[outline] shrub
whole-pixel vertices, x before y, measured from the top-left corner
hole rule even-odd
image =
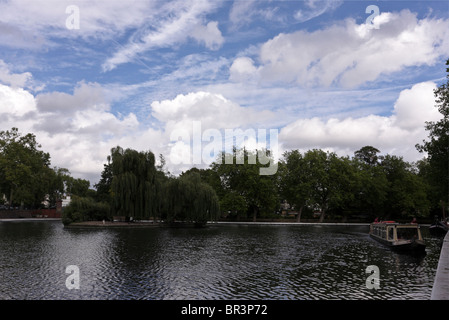
[[[105,219],[109,220],[111,216],[110,212],[110,208],[109,204],[102,202],[97,202],[93,199],[89,197],[78,197],[74,196],[68,206],[64,208],[62,215],[62,221],[64,225],[76,222],[91,221],[97,221]]]

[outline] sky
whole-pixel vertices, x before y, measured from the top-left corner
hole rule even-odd
[[[345,156],[367,145],[375,146],[384,154],[394,154],[412,162],[425,157],[414,146],[427,138],[424,122],[440,120],[433,91],[439,85],[446,82],[446,61],[449,57],[449,1],[307,0],[223,0],[125,1],[103,0],[83,1],[67,0],[0,0],[0,131],[17,127],[22,134],[34,133],[43,150],[51,155],[51,166],[67,168],[74,177],[88,179],[92,185],[98,181],[111,148],[118,146],[164,155],[167,171],[177,174],[193,166],[206,168],[216,154],[230,145],[272,149],[277,158],[286,150],[304,150],[318,148]],[[249,139],[233,139],[233,135]]]

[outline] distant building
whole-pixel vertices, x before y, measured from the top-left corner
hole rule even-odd
[[[65,207],[69,205],[71,201],[71,197],[70,195],[66,195],[61,199],[62,201],[62,207]]]

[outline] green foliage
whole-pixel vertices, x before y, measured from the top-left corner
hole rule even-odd
[[[302,154],[297,150],[284,152],[284,158],[280,162],[278,174],[279,173],[278,189],[282,199],[287,201],[290,205],[292,207],[299,212],[297,216],[297,221],[300,222],[302,210],[306,205],[311,205],[310,201],[312,200],[312,186],[310,177],[311,173]]]
[[[351,164],[349,158],[340,158],[334,153],[314,149],[306,152],[304,156],[305,165],[308,171],[308,183],[310,186],[310,202],[317,204],[321,211],[320,218],[320,222],[323,222],[329,208],[345,208],[350,202],[354,200],[354,193],[356,184],[354,167]]]
[[[164,205],[166,218],[168,222],[180,221],[191,222],[202,224],[210,220],[215,220],[219,213],[219,203],[218,198],[213,188],[206,183],[202,182],[199,172],[192,172],[182,175],[178,178],[173,178],[165,184],[164,191]]]
[[[384,206],[387,199],[387,195],[389,186],[389,183],[385,172],[379,163],[375,164],[362,160],[358,157],[354,157],[352,161],[355,169],[356,178],[356,190],[354,194],[353,210],[359,213],[368,214],[371,218],[384,215]]]
[[[354,152],[354,158],[359,160],[371,166],[376,165],[378,162],[379,158],[377,154],[381,151],[371,146],[366,146],[362,148],[361,149]]]
[[[238,220],[248,212],[247,208],[246,201],[244,197],[233,190],[229,190],[228,192],[224,194],[224,195],[220,201],[220,207],[227,217],[236,219]]]
[[[427,187],[424,180],[415,172],[413,167],[400,157],[388,155],[382,159],[381,166],[385,173],[388,183],[387,195],[385,203],[385,212],[386,216],[401,217],[424,216],[428,215],[430,207],[430,203],[427,196]]]
[[[111,214],[110,207],[108,203],[100,202],[96,202],[93,198],[87,197],[83,197],[73,196],[69,205],[64,208],[62,216],[62,221],[64,225],[68,225],[71,223],[89,221],[110,220]]]
[[[164,156],[159,154],[159,163],[156,167],[154,154],[150,152],[139,152],[131,149],[113,148],[95,190],[89,189],[90,181],[72,178],[67,168],[50,168],[50,155],[41,150],[34,134],[21,135],[17,128],[0,132],[0,193],[5,194],[10,204],[38,207],[46,197],[52,205],[66,192],[73,196],[72,204],[64,210],[64,223],[107,218],[113,214],[130,217],[136,220],[159,216],[170,221],[178,220],[202,223],[217,217],[220,209],[236,219],[271,215],[279,206],[285,200],[299,212],[320,209],[322,222],[327,216],[344,216],[353,213],[392,218],[427,217],[442,204],[447,206],[449,202],[449,71],[448,67],[448,81],[435,90],[436,106],[443,117],[440,121],[425,123],[430,138],[417,147],[419,151],[427,153],[427,157],[415,164],[411,164],[394,155],[380,155],[380,151],[372,146],[366,146],[354,152],[354,157],[339,157],[335,153],[314,149],[302,153],[298,150],[287,151],[278,165],[278,172],[273,175],[260,175],[260,169],[267,166],[255,161],[257,153],[242,149],[234,149],[231,155],[223,153],[207,170],[194,168],[176,178],[166,170]]]
[[[38,206],[48,191],[51,181],[51,175],[54,173],[50,167],[50,155],[38,149],[42,147],[37,143],[35,135],[29,133],[25,135],[20,134],[17,128],[12,128],[11,131],[0,131],[0,191],[6,195],[11,205],[18,204],[28,206]]]
[[[210,167],[220,182],[220,187],[215,183],[215,188],[219,190],[220,200],[226,206],[228,211],[234,206],[234,210],[244,211],[245,215],[251,212],[254,222],[259,214],[269,214],[276,210],[277,204],[279,202],[276,184],[276,175],[260,175],[260,168],[267,167],[258,162],[251,163],[249,159],[255,159],[257,153],[243,149],[240,150],[234,149],[232,154],[228,154],[222,153],[218,159]],[[237,200],[235,204],[230,205],[229,200]]]
[[[65,187],[64,182],[69,175],[68,169],[55,167],[52,171],[47,177],[49,181],[48,195],[48,199],[50,203],[50,206],[54,206],[57,200],[61,199],[65,191]]]
[[[104,168],[101,174],[101,177],[98,183],[93,186],[96,188],[96,192],[95,199],[98,201],[108,202],[108,203],[112,201],[111,194],[111,187],[113,175],[112,171],[111,156],[108,156],[107,158],[109,163],[105,164],[104,163]]]
[[[70,171],[64,168],[50,168],[50,155],[41,150],[41,146],[37,143],[35,135],[30,133],[23,135],[19,132],[17,128],[13,128],[9,131],[0,131],[0,192],[6,195],[8,202],[14,206],[23,206],[29,208],[34,208],[41,207],[44,200],[49,201],[49,206],[54,206],[64,193],[85,197],[93,194],[93,190],[89,189],[90,183],[88,180],[80,179],[76,179],[70,176]]]
[[[280,164],[279,175],[279,195],[300,212],[305,207],[321,210],[320,221],[324,221],[326,214],[343,215],[350,213],[367,214],[373,218],[377,216],[396,218],[423,217],[429,214],[430,203],[428,195],[429,187],[416,168],[399,157],[387,155],[378,157],[379,150],[371,146],[367,146],[355,152],[355,156],[351,159],[347,157],[338,157],[335,153],[325,152],[321,150],[310,150],[302,154],[297,150],[286,152]]]
[[[132,217],[136,220],[146,219],[156,215],[156,212],[159,207],[159,186],[156,177],[155,159],[153,153],[149,152],[140,152],[130,149],[123,150],[121,147],[113,148],[111,153],[113,177],[111,183],[111,189],[112,208],[114,215]]]
[[[66,192],[72,195],[81,196],[79,197],[84,197],[88,196],[89,193],[90,181],[84,179],[78,178],[76,179],[70,176],[65,176],[64,183],[65,181],[66,187]]]

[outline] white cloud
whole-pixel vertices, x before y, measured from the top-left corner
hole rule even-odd
[[[163,149],[160,145],[161,137],[159,132],[150,128],[143,128],[134,114],[130,113],[122,116],[111,113],[108,104],[105,100],[101,86],[95,83],[86,84],[82,82],[78,84],[73,93],[52,92],[35,96],[23,89],[0,85],[0,130],[8,130],[15,126],[23,133],[31,132],[35,134],[44,151],[49,152],[51,156],[52,165],[69,169],[74,176],[86,178],[95,183],[98,179],[111,148],[120,145],[124,147],[136,148],[140,150],[148,150],[152,148],[156,152]]]
[[[269,111],[261,111],[251,108],[244,108],[220,95],[207,92],[193,92],[185,95],[181,94],[171,100],[156,101],[151,104],[153,112],[152,115],[160,121],[167,123],[166,131],[172,126],[174,128],[184,122],[187,123],[194,121],[201,121],[202,125],[204,129],[211,128],[222,129],[229,128],[244,127],[266,123],[273,117],[273,113]]]
[[[218,28],[218,22],[214,21],[210,21],[206,26],[201,25],[197,25],[197,26],[193,28],[191,35],[195,39],[199,42],[204,42],[206,47],[212,50],[216,50],[220,48],[224,41],[224,39],[221,32]]]
[[[135,115],[132,112],[125,116],[115,115],[111,113],[109,104],[106,100],[103,88],[97,83],[88,83],[80,82],[74,89],[73,94],[69,94],[61,92],[53,92],[37,95],[36,99],[39,121],[35,124],[35,128],[40,131],[45,131],[51,134],[70,133],[89,138],[101,140],[103,136],[117,136],[138,129],[139,123]]]
[[[93,182],[97,181],[103,168],[103,164],[112,147],[119,145],[125,148],[132,148],[138,150],[151,150],[156,156],[161,152],[166,158],[170,172],[177,173],[189,167],[176,160],[177,150],[186,151],[187,144],[171,144],[171,134],[185,130],[193,140],[193,123],[200,123],[200,134],[219,132],[225,139],[224,130],[249,127],[257,131],[257,125],[266,128],[274,114],[268,111],[260,112],[251,108],[244,108],[220,95],[207,92],[194,92],[184,95],[180,94],[171,100],[154,101],[151,105],[152,115],[162,123],[162,129],[154,129],[143,125],[132,112],[122,116],[111,113],[109,105],[105,99],[103,89],[99,84],[80,82],[74,89],[72,94],[53,92],[42,94],[35,97],[26,90],[0,85],[0,104],[8,107],[0,109],[0,130],[6,130],[16,125],[22,133],[34,132],[44,151],[51,153],[52,165],[68,168],[75,176],[89,179]],[[202,161],[201,165],[205,166],[208,164]],[[205,139],[204,146],[209,145]],[[226,142],[222,139],[221,146]],[[174,158],[170,159],[171,153]]]
[[[206,152],[213,151],[216,145],[210,138],[217,134],[219,138],[217,142],[219,147],[225,147],[226,128],[245,135],[245,130],[272,129],[273,120],[278,116],[270,111],[243,107],[219,94],[207,92],[192,92],[188,94],[181,94],[170,100],[155,101],[151,104],[152,114],[162,125],[162,130],[144,126],[132,112],[123,116],[111,114],[107,102],[103,100],[102,89],[97,83],[79,83],[71,95],[55,92],[40,95],[36,98],[26,90],[0,85],[0,104],[8,107],[0,109],[0,130],[6,130],[16,125],[22,133],[33,132],[44,150],[50,153],[53,165],[68,168],[74,176],[90,179],[94,184],[98,179],[111,148],[118,145],[139,150],[150,150],[157,156],[160,152],[166,157],[168,170],[176,174],[190,167],[193,159],[194,125],[204,139],[201,144],[202,150],[200,167],[206,167],[211,159]],[[307,150],[314,147],[346,154],[351,154],[364,145],[372,145],[378,148],[384,153],[391,153],[404,156],[410,162],[422,156],[415,149],[414,145],[425,139],[424,121],[438,120],[440,115],[434,106],[433,91],[436,83],[426,82],[417,84],[401,92],[397,99],[391,116],[371,115],[357,118],[349,117],[341,119],[300,118],[282,128],[279,135],[279,141],[283,149],[296,149]],[[188,139],[184,141],[172,141],[176,133],[186,133]],[[249,148],[261,143],[250,136],[246,144]],[[59,104],[68,106],[66,110],[57,108]]]
[[[80,82],[74,89],[73,95],[62,92],[54,92],[39,94],[36,98],[39,111],[44,112],[48,112],[64,114],[72,113],[73,112],[90,108],[101,109],[107,109],[110,107],[106,104],[104,91],[98,83],[90,83]]]
[[[317,17],[327,12],[335,9],[344,2],[340,0],[324,0],[318,1],[314,0],[304,1],[306,9],[296,11],[294,14],[295,19],[300,22],[305,22]]]
[[[14,123],[14,119],[19,119],[26,116],[31,113],[36,112],[36,104],[33,95],[27,91],[21,88],[16,88],[0,84],[0,123],[3,127],[9,123]]]
[[[296,149],[307,150],[313,148],[319,148],[335,151],[344,154],[353,154],[353,152],[366,145],[371,145],[376,147],[384,153],[391,153],[402,156],[409,161],[414,161],[422,157],[415,148],[415,144],[420,142],[428,136],[425,130],[425,121],[436,121],[442,117],[434,106],[433,89],[437,88],[433,82],[417,83],[411,88],[402,91],[395,104],[393,113],[390,117],[385,116],[373,115],[357,118],[349,118],[340,119],[332,118],[326,121],[319,118],[298,119],[285,127],[281,130],[279,137],[284,149]]]
[[[403,90],[400,94],[394,106],[395,123],[394,124],[405,130],[412,130],[424,127],[424,121],[435,121],[439,120],[441,116],[436,107],[432,107],[435,105],[435,98],[433,92],[437,87],[433,82],[424,82],[415,85],[410,89]]]
[[[169,162],[170,151],[174,151],[173,163],[184,158],[191,142],[176,142],[171,139],[172,132],[186,132],[192,137],[193,123],[200,123],[202,132],[222,132],[226,129],[266,129],[282,127],[280,138],[286,148],[307,148],[318,147],[350,153],[368,143],[382,150],[415,159],[417,152],[414,145],[426,137],[423,121],[438,119],[432,90],[436,85],[431,82],[420,83],[397,94],[399,84],[393,81],[407,71],[408,76],[417,69],[421,76],[428,70],[420,66],[433,66],[449,55],[449,19],[419,18],[408,10],[394,13],[384,12],[373,20],[377,30],[349,19],[318,29],[281,33],[273,38],[273,29],[263,34],[275,19],[280,22],[275,30],[302,26],[296,22],[309,20],[335,8],[340,2],[308,0],[300,4],[304,10],[296,12],[297,21],[289,25],[295,12],[281,2],[234,1],[227,20],[226,13],[215,10],[224,3],[215,0],[135,1],[131,2],[98,0],[88,2],[75,0],[45,1],[0,0],[0,41],[5,48],[42,49],[26,52],[17,59],[11,49],[11,65],[0,59],[0,131],[17,126],[21,132],[34,132],[45,150],[51,154],[54,165],[69,168],[74,174],[96,180],[111,149],[116,145],[165,154],[172,173],[188,167]],[[107,71],[125,63],[141,58],[143,63],[149,61],[149,69],[134,73],[134,67],[115,77],[105,77],[101,74],[73,86],[73,92],[52,91],[33,95],[30,86],[37,74],[45,79],[47,86],[75,83],[84,76],[95,76],[96,59],[104,59],[103,70]],[[369,90],[340,90],[333,85],[353,88],[388,76],[393,78],[391,87],[374,87]],[[67,30],[67,5],[77,5],[80,10],[80,30]],[[80,67],[58,75],[58,67],[72,68],[76,61]],[[123,114],[112,108],[112,101],[123,103],[118,108]],[[190,52],[166,50],[187,46]],[[115,51],[106,44],[123,42]],[[221,52],[211,52],[223,47],[225,40],[230,44]],[[243,32],[230,32],[242,26],[249,27]],[[246,145],[255,146],[260,142],[250,139]],[[23,66],[32,63],[33,75]],[[220,31],[227,27],[226,39]],[[109,83],[100,84],[87,81],[105,81]],[[390,116],[381,116],[389,111],[393,111]]]
[[[416,15],[408,10],[404,10],[398,13],[392,13],[384,12],[373,20],[374,24],[380,29],[369,28],[364,24],[358,24],[352,19],[348,19],[341,23],[337,23],[324,29],[310,32],[302,30],[287,34],[281,33],[261,46],[258,59],[260,65],[252,70],[255,76],[259,76],[261,81],[285,83],[294,83],[308,87],[337,85],[352,88],[377,79],[382,75],[390,75],[401,71],[408,67],[425,65],[430,66],[435,64],[440,59],[449,55],[449,20],[427,18],[419,20]]]
[[[29,72],[19,73],[21,74],[15,73],[11,73],[11,67],[4,62],[4,61],[0,59],[0,83],[6,84],[16,88],[19,87],[25,87],[27,84],[32,78],[32,74]]]
[[[160,121],[165,123],[163,140],[167,142],[167,151],[163,154],[168,155],[167,163],[171,168],[172,172],[178,172],[185,169],[187,164],[196,164],[200,166],[205,166],[215,158],[208,155],[203,154],[204,150],[223,150],[227,143],[237,145],[238,141],[226,141],[226,130],[233,130],[228,136],[237,137],[243,136],[247,130],[257,133],[259,129],[271,129],[270,124],[275,115],[271,112],[266,110],[259,111],[253,108],[242,107],[219,94],[199,91],[190,93],[185,95],[181,94],[171,100],[156,101],[151,104],[153,111],[152,115]],[[249,139],[247,146],[255,146],[255,141]],[[193,146],[196,142],[201,150],[197,153]]]
[[[232,23],[237,26],[241,26],[242,25],[250,22],[251,20],[251,15],[254,14],[255,10],[255,5],[257,5],[257,1],[255,0],[248,0],[246,1],[234,1],[229,14],[229,18]]]
[[[234,60],[230,68],[230,75],[229,79],[232,81],[247,81],[253,78],[256,78],[257,73],[257,69],[254,64],[254,62],[251,58],[247,57],[239,57]]]

